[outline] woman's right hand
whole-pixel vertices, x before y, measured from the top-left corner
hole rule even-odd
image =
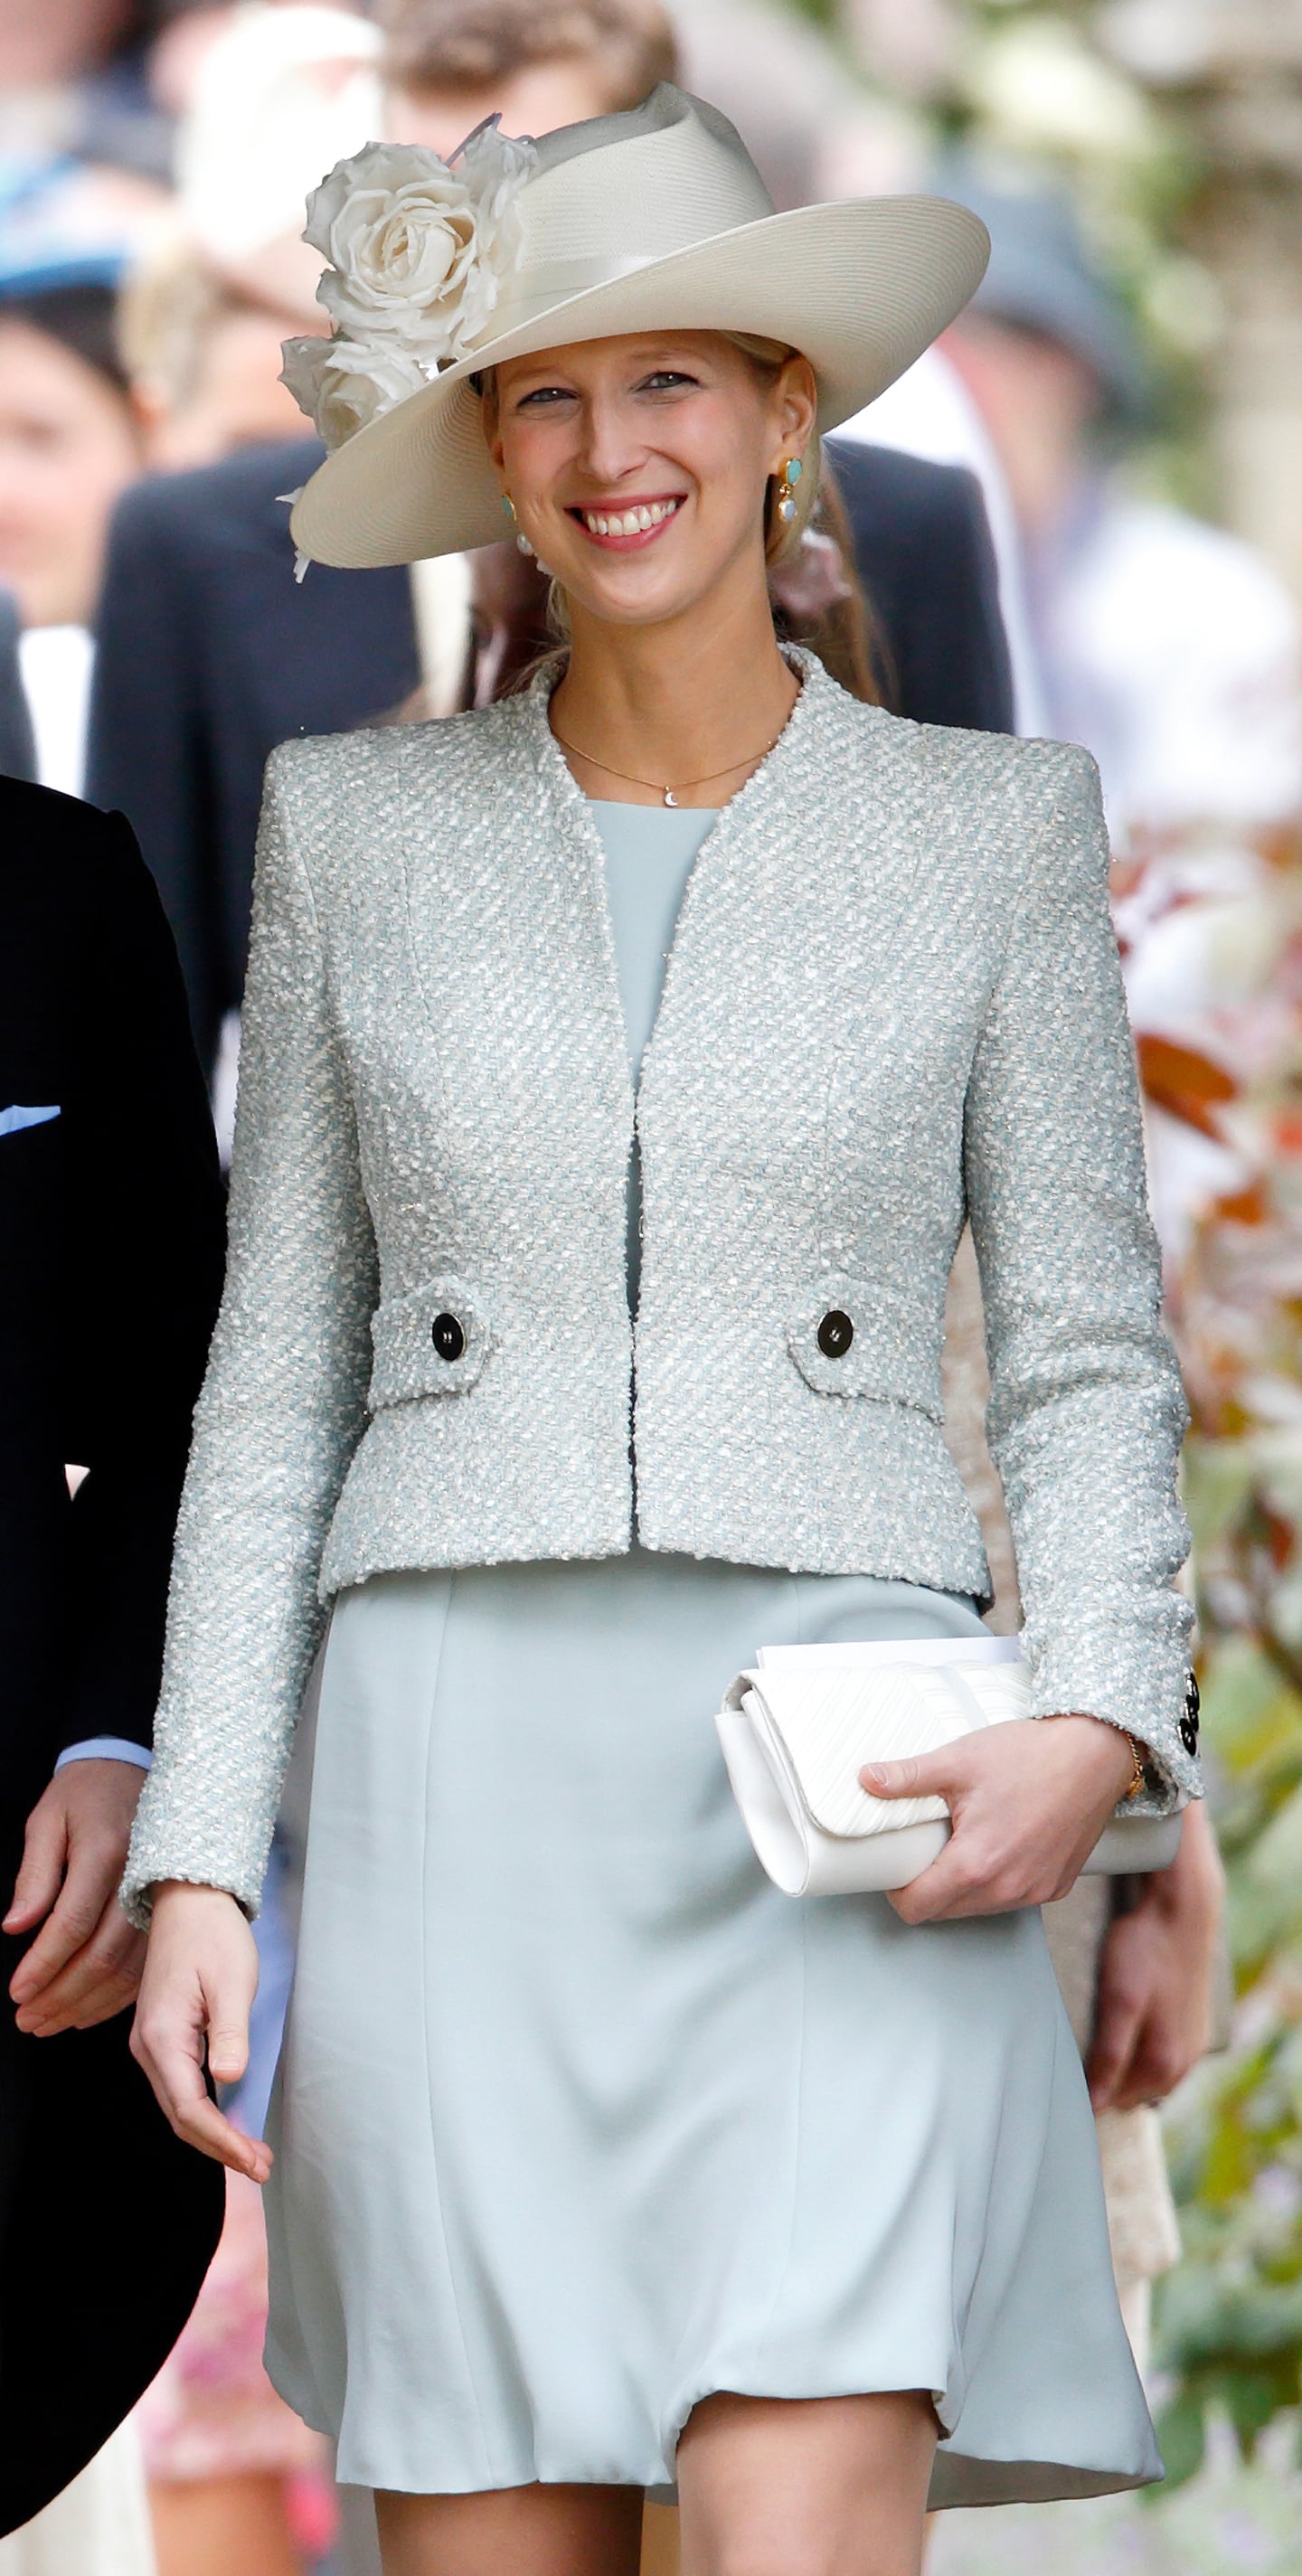
[[[132,2048],[175,2132],[205,2154],[260,2183],[266,2182],[274,2159],[264,2142],[245,2137],[210,2100],[204,2078],[205,2055],[213,2079],[224,2084],[239,2080],[247,2065],[249,2014],[258,1983],[258,1958],[251,1926],[234,1898],[222,1890],[180,1882],[157,1885],[147,1955],[131,2040]]]

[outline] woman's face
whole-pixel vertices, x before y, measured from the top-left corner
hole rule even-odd
[[[612,624],[653,624],[684,615],[739,571],[762,582],[765,484],[790,454],[804,451],[813,433],[816,406],[812,369],[799,357],[770,375],[720,333],[691,332],[613,337],[509,361],[499,367],[485,417],[493,459],[539,561],[561,582],[574,608]]]
[[[25,625],[86,624],[92,617],[98,592],[109,515],[116,497],[141,469],[138,447],[128,403],[97,370],[49,334],[23,321],[0,321],[0,582],[16,593]]]

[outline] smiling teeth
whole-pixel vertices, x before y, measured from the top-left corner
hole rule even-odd
[[[640,506],[621,515],[586,511],[581,514],[590,533],[601,535],[629,535],[645,531],[660,524],[679,508],[678,498],[666,502]]]

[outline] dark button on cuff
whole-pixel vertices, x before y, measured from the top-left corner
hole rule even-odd
[[[431,1327],[431,1339],[435,1352],[440,1359],[450,1364],[460,1359],[466,1349],[466,1335],[458,1318],[449,1312],[443,1312],[436,1316]]]
[[[1184,1698],[1184,1712],[1179,1729],[1181,1740],[1186,1750],[1192,1756],[1197,1752],[1200,1722],[1200,1692],[1196,1676],[1191,1670],[1187,1675]]]
[[[854,1327],[850,1318],[843,1310],[833,1309],[824,1315],[817,1329],[816,1340],[820,1350],[828,1359],[841,1359],[849,1349],[854,1337]]]

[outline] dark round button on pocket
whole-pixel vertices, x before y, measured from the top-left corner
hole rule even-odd
[[[833,1309],[824,1315],[817,1329],[816,1337],[818,1346],[823,1355],[831,1359],[841,1359],[850,1348],[854,1335],[854,1326],[849,1316],[841,1310]]]
[[[463,1355],[466,1347],[466,1335],[458,1318],[449,1312],[442,1312],[434,1319],[431,1329],[431,1340],[437,1356],[446,1363],[453,1363]]]

